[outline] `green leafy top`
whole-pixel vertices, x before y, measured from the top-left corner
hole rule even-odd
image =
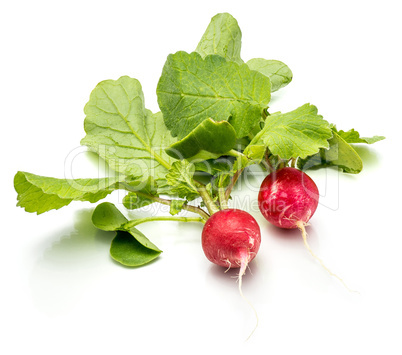
[[[151,176],[157,181],[164,178],[173,160],[165,153],[164,149],[174,143],[175,139],[171,137],[163,122],[163,118],[161,113],[154,114],[145,108],[142,88],[138,80],[124,76],[116,80],[108,80],[100,82],[92,92],[89,101],[86,105],[84,110],[86,114],[84,125],[87,136],[81,140],[81,144],[86,145],[104,159],[112,169],[126,175],[141,176],[144,180]]]
[[[208,55],[215,54],[219,55],[230,61],[240,64],[244,63],[240,56],[241,48],[241,42],[242,34],[237,21],[229,13],[221,13],[214,16],[202,37],[196,49],[197,52],[204,58]],[[246,62],[250,69],[258,71],[269,78],[272,85],[271,92],[277,91],[291,82],[293,75],[288,66],[282,62],[277,60],[268,60],[261,58],[255,58]]]
[[[172,135],[181,139],[187,135],[208,117],[218,121],[229,121],[239,138],[247,135],[260,120],[262,112],[267,106],[270,100],[270,92],[271,86],[269,78],[255,71],[250,70],[247,65],[228,61],[223,57],[216,55],[209,55],[204,59],[196,52],[189,54],[185,52],[178,52],[168,56],[160,79],[157,88],[158,102],[166,124]]]
[[[217,54],[229,60],[242,64],[243,62],[240,57],[241,45],[241,40],[242,34],[237,21],[234,17],[227,13],[221,13],[214,16],[211,20],[196,49],[196,50],[203,58],[211,54]]]
[[[332,131],[327,121],[323,120],[322,116],[317,114],[317,109],[314,105],[306,104],[288,113],[276,113],[267,117],[263,128],[254,138],[246,149],[246,154],[252,146],[264,146],[268,148],[272,154],[285,159],[295,158],[299,157],[304,158],[310,155],[318,152],[320,148],[329,148],[328,139],[332,138]]]
[[[309,157],[303,159],[299,159],[297,163],[300,169],[305,170],[312,168],[318,168],[332,166],[337,166],[342,172],[356,174],[362,171],[363,165],[361,158],[353,148],[335,132],[333,132],[333,136],[329,141],[329,149],[322,149],[317,153]]]
[[[317,168],[331,166],[335,166],[345,173],[356,174],[360,173],[363,168],[363,162],[356,150],[349,143],[364,143],[371,144],[386,138],[381,136],[376,136],[368,138],[360,137],[359,133],[353,129],[346,132],[337,130],[335,125],[331,125],[333,133],[333,137],[329,141],[329,149],[326,150],[322,149],[316,154],[303,159],[298,159],[298,167],[305,170],[312,168]]]
[[[274,92],[284,87],[290,83],[293,77],[293,74],[289,67],[284,63],[280,61],[276,60],[268,60],[261,58],[255,58],[248,61],[247,64],[250,68],[250,69],[258,71],[270,78],[271,84],[272,85],[271,92]]]
[[[216,159],[228,152],[236,145],[236,133],[233,127],[226,121],[217,122],[210,118],[208,118],[199,124],[191,133],[181,140],[173,144],[165,150],[167,154],[177,159],[198,160]]]
[[[59,179],[50,177],[46,177],[19,171],[14,178],[14,187],[18,194],[18,206],[22,207],[28,212],[35,212],[39,214],[49,211],[53,209],[58,209],[67,205],[74,201],[88,201],[92,203],[96,202],[104,198],[113,191],[119,188],[119,182],[122,178],[115,178],[111,177],[98,179]]]

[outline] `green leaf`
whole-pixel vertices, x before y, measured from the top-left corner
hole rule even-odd
[[[304,158],[318,152],[320,148],[329,148],[328,139],[332,138],[332,131],[327,121],[323,120],[322,116],[317,114],[317,108],[311,104],[306,104],[288,113],[276,113],[267,117],[263,128],[252,140],[249,147],[258,145],[268,147],[270,151],[273,155],[277,155],[283,159],[297,158],[298,157]]]
[[[92,222],[96,228],[106,231],[114,231],[120,229],[124,224],[128,222],[127,218],[120,212],[114,204],[107,202],[105,202],[98,205],[93,212],[92,217]]]
[[[343,138],[347,143],[361,143],[372,144],[382,140],[386,138],[383,136],[364,137],[360,137],[360,136],[359,132],[352,129],[348,131],[344,132],[346,131],[340,130],[338,131],[335,126],[332,129],[337,132],[339,136]]]
[[[125,230],[128,232],[143,246],[153,251],[161,253],[162,251],[154,244],[143,234],[140,231],[133,227],[130,228]]]
[[[150,176],[157,180],[164,178],[173,160],[164,152],[165,148],[171,145],[174,141],[166,127],[161,113],[154,114],[145,108],[143,92],[139,80],[124,76],[116,80],[108,80],[100,82],[92,92],[89,100],[84,109],[86,116],[84,126],[87,135],[82,139],[81,144],[86,145],[101,156],[109,165],[114,170],[127,175],[141,176],[144,181]]]
[[[181,140],[171,145],[166,151],[167,154],[177,159],[198,160],[216,159],[225,154],[235,146],[236,142],[236,133],[233,127],[226,121],[217,122],[210,118],[208,118],[196,127],[191,133]]]
[[[129,183],[130,192],[123,198],[123,205],[128,209],[136,209],[144,207],[149,205],[155,202],[152,197],[159,197],[158,191],[158,187],[154,180],[150,176],[148,179],[139,183],[135,180]]]
[[[361,158],[355,150],[350,144],[361,143],[372,144],[386,138],[382,136],[362,137],[361,138],[359,133],[353,129],[346,131],[340,130],[338,131],[335,125],[331,125],[333,133],[333,138],[329,140],[330,148],[326,150],[321,149],[320,152],[305,159],[298,159],[298,167],[305,170],[311,168],[317,168],[329,166],[337,166],[342,171],[346,173],[356,174],[361,172],[363,168],[363,164]]]
[[[355,174],[359,173],[363,168],[363,164],[360,157],[350,144],[349,144],[335,131],[333,131],[333,136],[329,141],[330,146],[328,150],[322,149],[316,154],[305,159],[299,159],[297,163],[299,168],[305,170],[312,168],[316,168],[330,166],[336,166],[343,172]]]
[[[46,177],[20,171],[15,175],[14,182],[15,189],[18,194],[17,198],[18,200],[17,206],[23,207],[28,212],[35,212],[39,214],[68,205],[71,201],[88,201],[92,203],[96,202],[104,198],[113,191],[119,188],[119,182],[122,178],[80,179],[59,179],[50,177]]]
[[[263,158],[266,151],[266,149],[265,145],[251,145],[247,146],[244,152],[244,154],[248,159],[249,160],[244,167],[245,167],[252,164],[259,164]]]
[[[223,157],[225,158],[217,159],[212,159],[194,163],[195,167],[195,170],[199,172],[203,172],[212,175],[217,175],[223,173],[227,173],[231,171],[232,171],[234,163],[234,158],[232,157]]]
[[[149,197],[149,195],[143,195],[139,193],[129,192],[123,199],[123,203],[124,207],[130,210],[132,210],[142,208],[147,206],[155,202],[152,198]]]
[[[271,85],[269,79],[260,73],[250,70],[246,64],[240,65],[217,55],[209,55],[204,59],[196,52],[189,54],[185,52],[178,52],[168,56],[160,79],[157,88],[158,102],[164,117],[165,122],[172,135],[182,139],[207,118],[211,118],[217,121],[229,121],[235,130],[238,138],[246,136],[260,120],[263,109],[269,104]]]
[[[125,231],[118,231],[111,244],[110,253],[113,259],[124,265],[134,267],[141,266],[152,261],[159,256],[161,252],[159,249],[155,250],[146,246],[138,240],[144,240],[144,237],[149,243],[149,241],[141,232],[134,228],[132,228],[129,232]]]
[[[186,200],[182,200],[174,199],[172,201],[171,199],[170,211],[169,211],[171,215],[175,215],[179,213],[182,209],[184,205],[185,205],[187,201]]]
[[[196,50],[203,58],[211,54],[217,54],[227,59],[227,60],[236,62],[240,64],[244,62],[240,59],[241,41],[242,34],[236,19],[228,13],[221,13],[214,16],[211,20],[196,49]]]
[[[92,217],[93,224],[99,229],[107,231],[117,231],[116,237],[113,239],[110,250],[111,256],[117,261],[128,266],[139,266],[148,263],[157,257],[162,251],[157,247],[139,231],[133,227],[129,227],[127,219],[117,208],[114,204],[106,202],[97,206],[94,211]]]
[[[255,58],[248,61],[247,64],[250,68],[259,72],[270,78],[271,84],[272,85],[271,92],[276,91],[284,87],[290,83],[293,77],[293,73],[292,72],[287,65],[280,61],[276,60],[268,60],[261,58]]]
[[[179,197],[181,198],[185,198],[188,200],[192,200],[200,196],[199,195],[198,191],[192,179],[194,175],[195,169],[194,165],[185,160],[183,160],[174,162],[170,171],[166,176],[167,182],[171,187],[171,191]]]
[[[157,182],[157,188],[158,196],[161,195],[172,195],[172,193],[170,189],[170,185],[167,183],[166,178],[162,179],[158,179]]]
[[[127,186],[126,188],[130,191],[141,192],[157,196],[158,188],[158,186],[156,182],[152,177],[148,177],[146,180],[137,178],[137,177],[131,178],[133,177],[127,177],[125,181]]]

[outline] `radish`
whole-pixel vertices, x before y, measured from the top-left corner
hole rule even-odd
[[[264,217],[271,223],[279,227],[288,229],[293,228],[303,228],[314,214],[317,208],[319,199],[319,192],[317,187],[313,180],[305,173],[295,168],[285,167],[268,175],[264,180],[261,185],[258,198],[259,208]]]
[[[206,257],[214,264],[228,268],[241,268],[238,275],[239,291],[241,296],[250,306],[253,310],[257,321],[254,329],[247,339],[249,339],[258,325],[258,316],[256,311],[253,306],[242,293],[242,277],[246,270],[248,265],[255,257],[259,249],[261,241],[261,234],[259,225],[253,217],[248,213],[242,210],[236,209],[223,209],[211,215],[205,224],[202,233],[202,247]]]
[[[261,185],[258,197],[259,208],[263,216],[271,223],[280,228],[288,229],[299,228],[302,234],[304,244],[310,253],[331,275],[335,277],[349,290],[350,290],[343,280],[333,273],[326,267],[321,259],[314,254],[307,241],[307,234],[305,228],[307,224],[316,211],[319,200],[319,192],[317,187],[313,180],[305,173],[295,168],[289,167],[284,167],[268,175],[263,181]]]
[[[248,213],[242,210],[236,209],[224,209],[213,214],[205,223],[202,234],[202,247],[205,254],[208,259],[215,264],[229,268],[240,268],[240,276],[243,275],[250,261],[254,259],[259,249],[261,241],[261,235],[259,226],[255,219]]]

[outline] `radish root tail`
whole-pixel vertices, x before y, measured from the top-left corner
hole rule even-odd
[[[339,280],[343,285],[349,292],[358,293],[359,295],[359,292],[351,289],[349,288],[342,278],[332,272],[324,263],[312,250],[309,245],[307,241],[307,233],[305,227],[307,224],[301,221],[299,221],[298,223],[297,221],[297,226],[301,232],[302,234],[303,241],[305,246],[309,252],[321,265],[329,274]]]
[[[248,253],[247,256],[243,257],[241,261],[240,270],[238,276],[238,282],[239,292],[244,301],[248,304],[253,311],[256,319],[256,323],[255,326],[245,341],[248,341],[251,337],[257,328],[259,323],[259,318],[256,310],[252,304],[244,295],[242,291],[242,278],[245,273],[248,266],[249,260],[250,259]]]

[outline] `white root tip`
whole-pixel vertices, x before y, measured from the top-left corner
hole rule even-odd
[[[255,326],[245,341],[248,341],[251,337],[257,328],[259,323],[259,320],[258,315],[256,310],[252,304],[244,295],[242,291],[242,278],[246,271],[250,258],[249,254],[246,255],[246,256],[242,258],[241,262],[240,269],[238,276],[238,282],[239,292],[244,301],[250,306],[254,313],[256,319],[256,323]]]
[[[302,221],[300,221],[296,224],[302,234],[303,241],[305,246],[309,252],[321,265],[329,274],[339,280],[348,291],[351,292],[360,294],[358,291],[350,289],[343,280],[342,278],[332,272],[323,262],[312,250],[309,245],[307,241],[307,234],[305,229],[306,223]]]

